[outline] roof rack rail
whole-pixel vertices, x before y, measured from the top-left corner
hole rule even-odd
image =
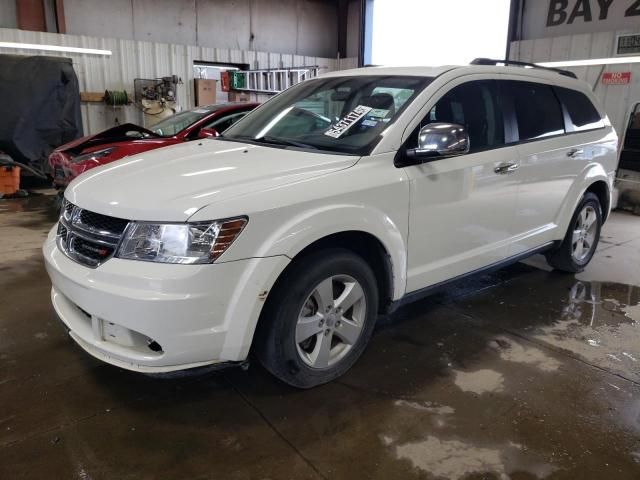
[[[476,58],[469,64],[474,65],[495,65],[502,64],[506,66],[518,66],[528,68],[532,68],[541,69],[554,72],[568,77],[576,79],[578,78],[576,74],[570,71],[556,68],[548,67],[541,66],[534,63],[530,63],[510,60],[500,60],[485,58]]]

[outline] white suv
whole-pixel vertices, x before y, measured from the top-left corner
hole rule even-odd
[[[333,73],[298,84],[271,99],[226,131],[222,137],[146,152],[80,175],[66,190],[64,207],[43,248],[52,287],[53,306],[74,340],[92,355],[116,366],[142,372],[164,372],[206,365],[245,362],[251,352],[275,377],[302,389],[332,380],[348,370],[365,349],[378,316],[462,276],[510,263],[544,251],[552,267],[577,273],[590,261],[609,210],[618,136],[588,87],[563,72],[510,66],[472,65],[435,68],[368,68]]]

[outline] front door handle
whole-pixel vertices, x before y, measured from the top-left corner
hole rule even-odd
[[[519,167],[520,166],[516,163],[502,163],[495,167],[493,171],[497,174],[507,174],[516,171]]]
[[[572,149],[567,152],[567,156],[573,158],[584,153],[582,149],[574,149],[576,148]]]

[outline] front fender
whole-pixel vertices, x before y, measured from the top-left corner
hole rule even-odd
[[[590,186],[599,181],[605,182],[608,188],[609,196],[611,197],[613,178],[608,175],[602,164],[598,163],[589,163],[583,170],[574,181],[570,189],[566,195],[556,221],[556,225],[558,225],[558,231],[564,235],[568,228],[574,212],[583,196]],[[609,209],[611,204],[611,198],[609,198]],[[608,212],[603,212],[606,217]]]
[[[257,249],[257,256],[262,257],[285,255],[292,259],[305,248],[315,242],[330,235],[345,232],[362,232],[370,234],[380,241],[390,258],[393,282],[393,300],[398,299],[403,295],[406,287],[406,269],[407,259],[406,236],[398,225],[386,214],[382,211],[361,205],[348,205],[342,204],[321,206],[314,209],[301,212],[289,218],[270,233]]]

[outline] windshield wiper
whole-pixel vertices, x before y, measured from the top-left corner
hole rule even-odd
[[[251,139],[257,142],[267,143],[280,145],[291,146],[302,148],[313,149],[318,149],[315,146],[295,141],[277,137],[269,136],[268,135],[260,138]]]

